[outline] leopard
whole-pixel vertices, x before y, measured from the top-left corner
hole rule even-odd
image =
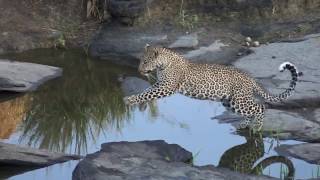
[[[144,76],[148,76],[152,73],[156,73],[156,82],[148,88],[143,91],[142,93],[124,97],[124,103],[128,105],[135,105],[153,101],[165,97],[169,96],[175,93],[179,93],[192,98],[203,100],[219,101],[229,110],[243,117],[237,128],[242,129],[248,128],[256,132],[261,130],[263,126],[263,121],[265,113],[265,102],[282,102],[292,95],[295,89],[298,78],[299,72],[296,66],[290,62],[283,62],[279,67],[280,73],[287,69],[291,74],[290,86],[281,93],[276,95],[270,93],[248,73],[241,70],[231,65],[192,62],[188,60],[180,54],[170,49],[163,47],[146,45],[137,70]],[[257,100],[257,97],[264,100],[262,103]]]

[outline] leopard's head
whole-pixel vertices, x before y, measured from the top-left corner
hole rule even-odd
[[[157,69],[162,69],[166,68],[169,64],[169,59],[167,58],[163,48],[159,47],[151,47],[151,46],[147,44],[145,47],[144,53],[141,59],[140,58],[139,72],[144,75],[148,74],[156,70]]]

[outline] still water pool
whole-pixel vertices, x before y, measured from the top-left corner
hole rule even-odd
[[[230,124],[220,124],[212,117],[222,114],[225,110],[221,103],[191,99],[177,94],[157,101],[153,106],[149,106],[144,110],[126,107],[122,100],[123,94],[119,77],[132,76],[140,77],[134,68],[126,67],[113,64],[107,61],[91,59],[79,50],[55,50],[39,49],[18,54],[6,55],[5,57],[14,60],[25,61],[56,66],[63,68],[63,76],[45,83],[37,91],[20,95],[14,98],[0,101],[0,113],[1,119],[0,137],[1,141],[16,144],[26,145],[38,148],[43,148],[58,152],[73,153],[85,155],[99,150],[102,143],[120,141],[156,140],[161,139],[169,143],[178,144],[194,154],[194,164],[199,165],[211,164],[218,166],[219,162],[229,160],[230,156],[225,155],[226,151],[233,151],[235,156],[239,156],[243,150],[254,153],[258,148],[262,149],[261,156],[256,159],[256,165],[260,160],[278,154],[272,149],[279,144],[297,144],[302,142],[292,141],[279,141],[269,138],[248,139],[235,133],[235,129]],[[21,180],[46,179],[51,180],[61,179],[71,179],[72,172],[78,161],[63,163],[13,176],[8,179]],[[290,157],[295,169],[295,178],[309,178],[316,177],[320,167]],[[279,163],[275,163],[264,169],[263,173],[275,177],[283,177],[284,166]],[[0,175],[6,173],[0,171]]]

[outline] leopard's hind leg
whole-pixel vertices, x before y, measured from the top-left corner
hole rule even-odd
[[[249,127],[251,130],[256,131],[260,131],[263,125],[264,109],[265,109],[264,105],[257,103],[252,95],[248,93],[246,93],[240,90],[241,91],[237,91],[237,93],[233,95],[230,100],[230,106],[232,110],[233,111],[238,114],[239,114],[245,118],[240,123],[239,128],[245,128]]]

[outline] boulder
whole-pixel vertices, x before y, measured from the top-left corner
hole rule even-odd
[[[21,92],[32,91],[36,89],[40,85],[49,80],[57,77],[62,75],[62,69],[60,68],[50,66],[31,63],[19,62],[12,61],[6,60],[0,60],[0,91],[8,91]]]
[[[280,145],[280,146],[275,148],[275,151],[279,154],[285,156],[290,156],[299,159],[303,160],[312,164],[320,164],[320,144],[318,143],[302,143],[304,144],[292,145]]]
[[[90,179],[94,179],[98,180],[103,179],[117,180],[124,179],[130,180],[137,179],[183,179],[239,179],[274,179],[268,177],[247,175],[234,172],[221,168],[216,168],[212,166],[193,166],[189,163],[185,163],[192,159],[192,154],[176,144],[168,144],[163,141],[160,140],[156,141],[124,142],[116,142],[103,144],[101,150],[93,154],[88,155],[78,164],[73,173],[73,179],[81,180]]]

